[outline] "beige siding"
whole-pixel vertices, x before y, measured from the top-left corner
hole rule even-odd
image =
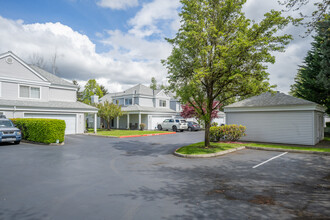
[[[313,145],[313,111],[295,111],[293,112],[246,112],[226,113],[226,124],[241,124],[247,127],[246,133],[248,135],[240,140],[251,141],[265,142],[278,143],[299,144],[308,145]]]
[[[13,58],[13,62],[12,64],[8,64],[6,61],[6,58],[8,57],[3,57],[5,58],[0,59],[0,77],[7,77],[17,79],[23,79],[33,81],[43,82],[44,81],[35,74],[20,63]]]
[[[49,98],[50,101],[66,101],[75,102],[76,100],[76,91],[71,90],[59,89],[54,88],[50,88]]]

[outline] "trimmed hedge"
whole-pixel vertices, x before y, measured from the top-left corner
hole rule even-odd
[[[26,140],[36,142],[49,144],[52,143],[56,143],[56,140],[59,140],[59,143],[64,142],[64,138],[66,125],[64,120],[54,119],[48,119],[28,118],[15,118],[10,120],[22,131],[22,138]]]
[[[239,140],[242,136],[246,136],[245,132],[246,128],[245,126],[233,124],[231,125],[215,126],[210,128],[210,139],[215,142],[219,141],[222,139],[231,141],[235,141]]]

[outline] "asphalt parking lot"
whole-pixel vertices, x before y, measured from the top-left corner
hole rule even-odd
[[[0,144],[0,219],[109,219],[113,220],[128,219],[154,220],[159,219],[303,219],[330,219],[330,157],[310,154],[287,153],[255,168],[255,166],[284,152],[244,150],[214,158],[202,159],[186,159],[173,156],[172,152],[178,147],[203,140],[203,132],[186,132],[173,135],[119,139],[79,135],[67,136],[65,146],[47,146],[27,144],[14,145]]]

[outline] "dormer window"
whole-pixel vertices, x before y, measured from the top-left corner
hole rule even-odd
[[[20,85],[19,97],[22,98],[27,98],[40,99],[40,87],[36,87],[26,86]]]
[[[132,98],[128,98],[130,99],[125,99],[125,105],[127,106],[128,105],[132,105]]]
[[[159,106],[162,107],[166,107],[166,100],[159,100]]]

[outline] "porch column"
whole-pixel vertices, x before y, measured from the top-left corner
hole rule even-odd
[[[116,126],[118,130],[119,128],[119,116],[117,116],[117,123],[116,121],[117,126]]]
[[[127,114],[127,129],[130,129],[129,124],[130,117],[128,112]]]
[[[139,113],[139,118],[138,129],[140,127],[141,121],[141,113]]]
[[[95,113],[94,116],[94,132],[96,135],[97,131],[97,113]]]

